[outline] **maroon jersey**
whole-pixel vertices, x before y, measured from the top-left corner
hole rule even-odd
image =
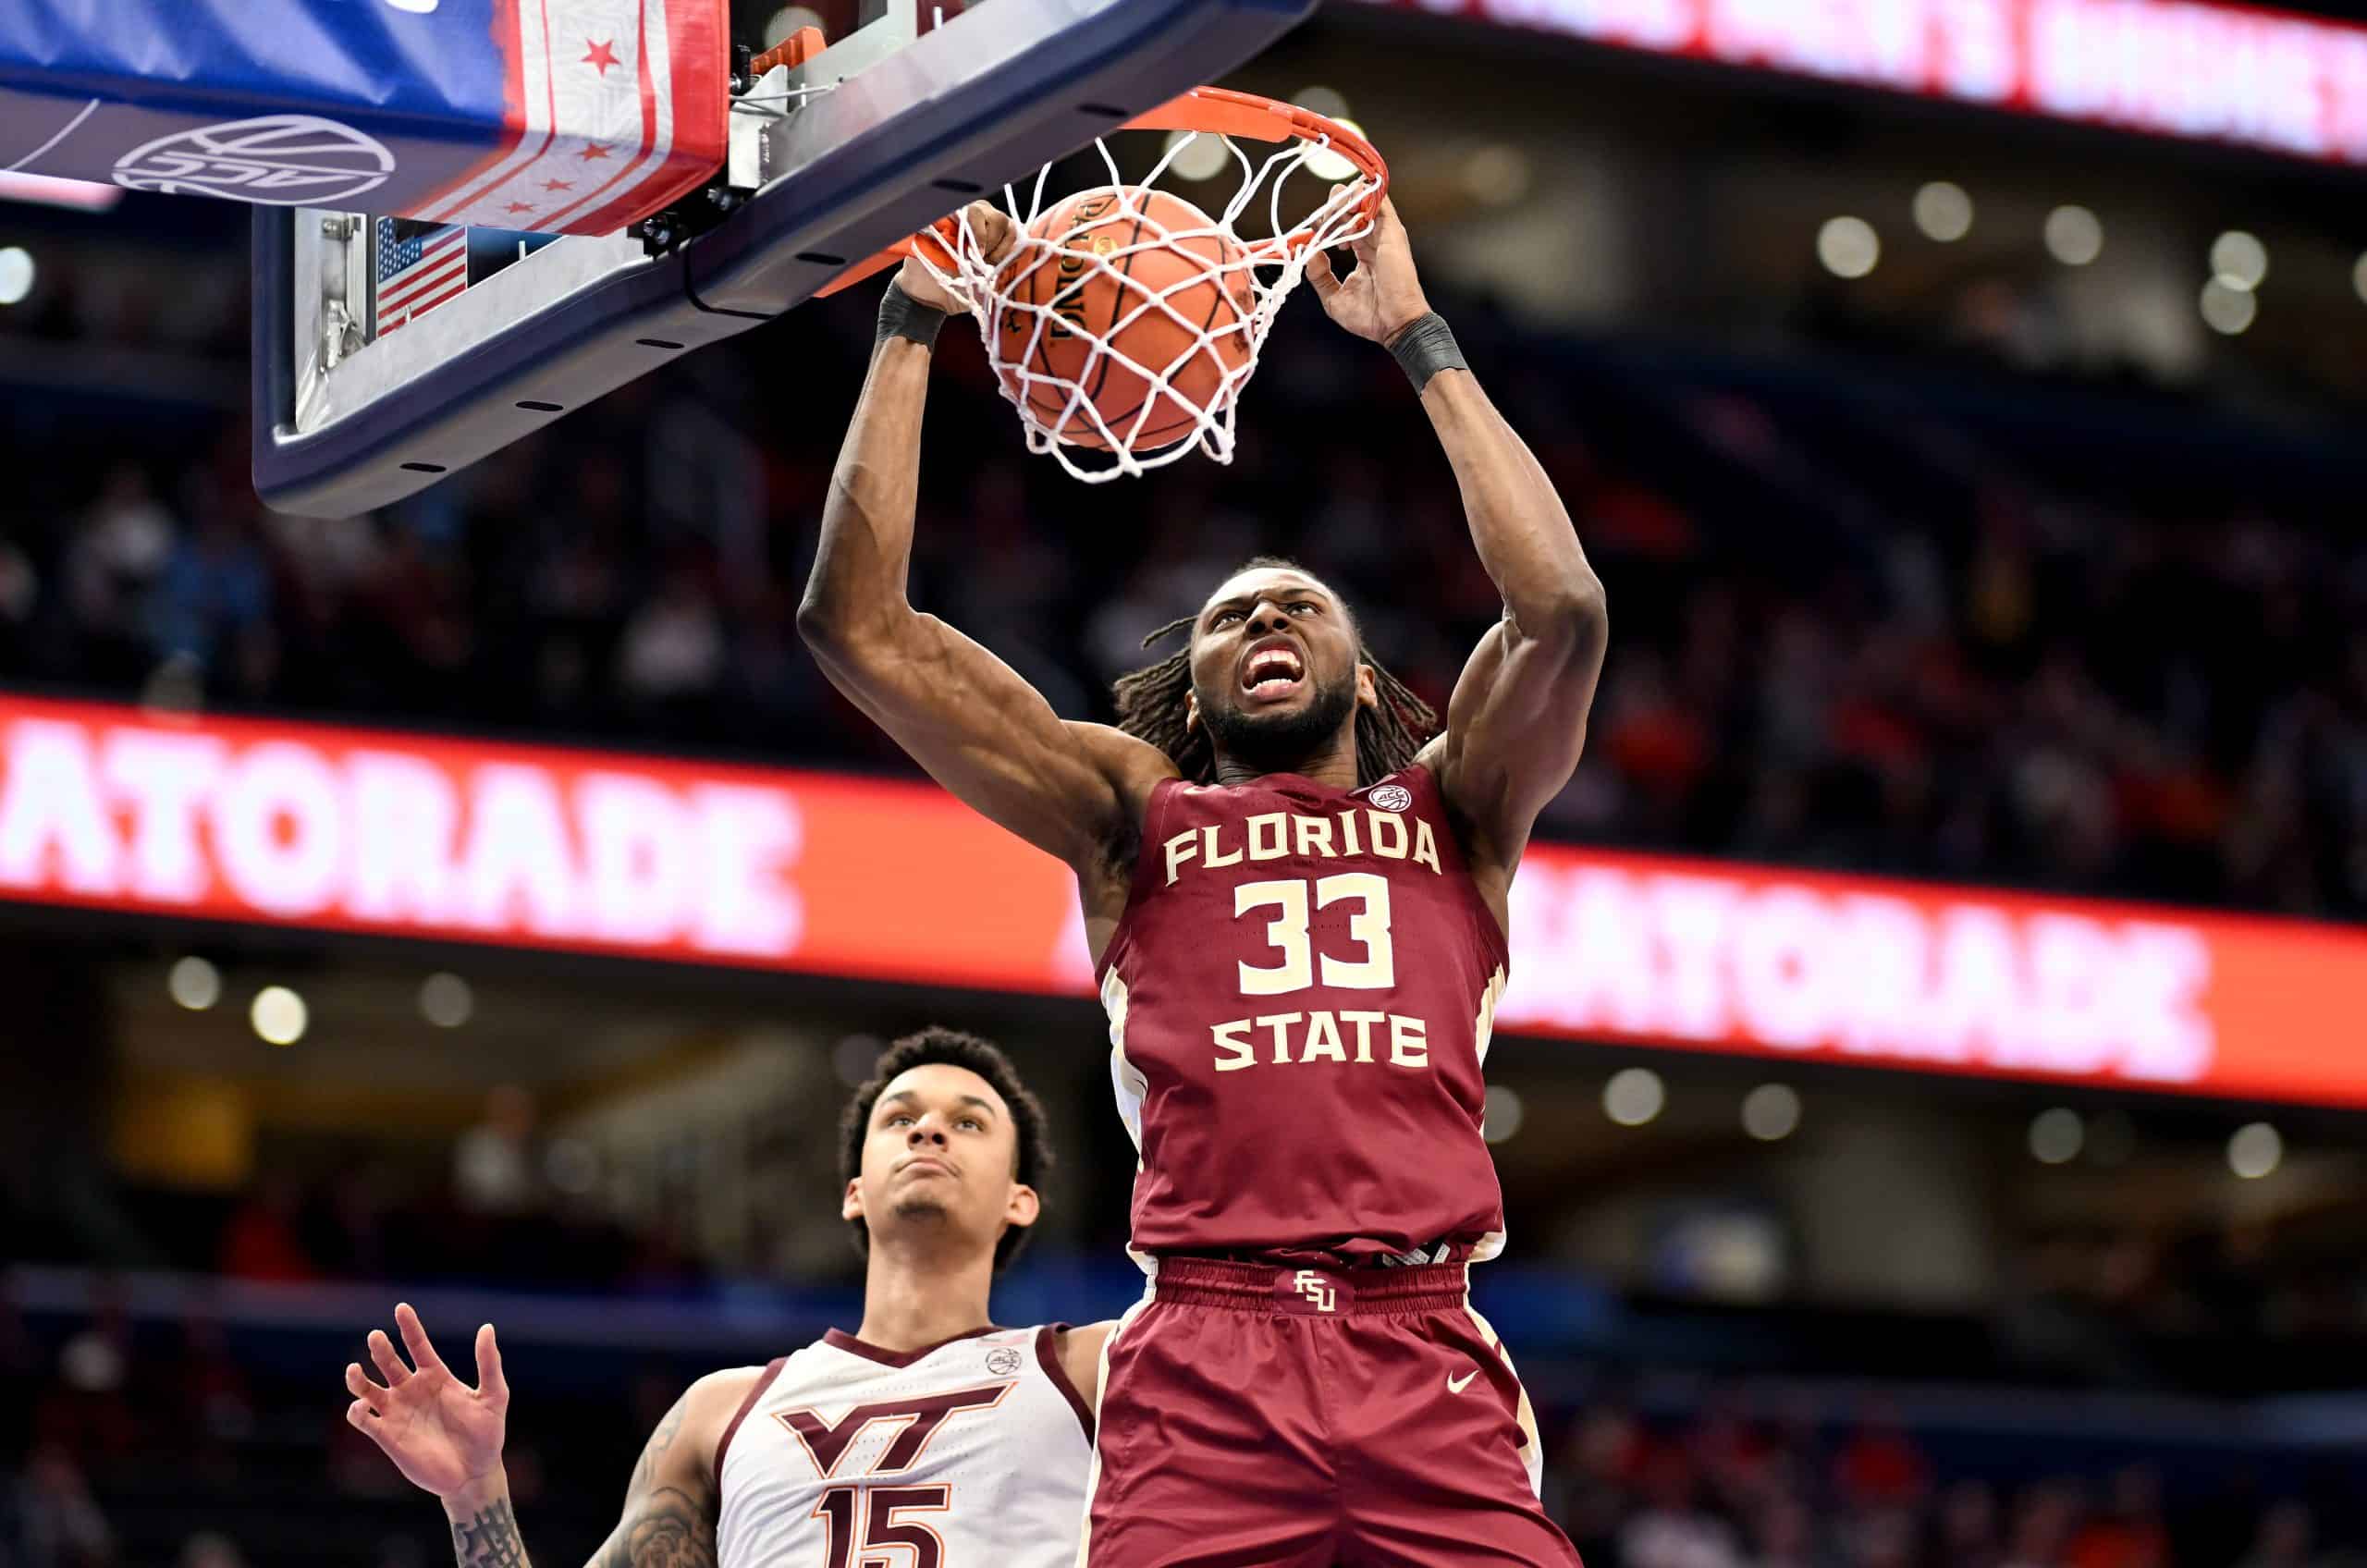
[[[1502,1244],[1502,1197],[1481,1132],[1484,1060],[1508,962],[1503,933],[1470,877],[1432,773],[1417,765],[1351,793],[1283,773],[1234,788],[1163,781],[1152,791],[1127,907],[1102,961],[1101,995],[1111,1023],[1113,1085],[1141,1159],[1132,1206],[1136,1254],[1329,1250],[1351,1256],[1491,1256]]]

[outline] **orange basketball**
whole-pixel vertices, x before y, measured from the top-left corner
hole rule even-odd
[[[1172,445],[1194,433],[1196,410],[1217,410],[1239,384],[1226,380],[1248,361],[1252,294],[1245,267],[1211,275],[1211,267],[1242,261],[1242,249],[1191,203],[1163,191],[1105,187],[1069,198],[1037,217],[1028,232],[1045,245],[1026,246],[1005,264],[995,326],[1004,387],[1015,399],[1024,394],[1036,416],[1064,443],[1105,450],[1112,446],[1081,406],[1071,412],[1069,386],[1022,375],[1022,370],[1081,386],[1107,428],[1135,451]],[[1118,358],[1119,354],[1165,380],[1161,387]],[[1162,295],[1172,314],[1150,301]]]

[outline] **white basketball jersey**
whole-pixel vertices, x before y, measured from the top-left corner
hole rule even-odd
[[[1070,1568],[1077,1557],[1092,1452],[1092,1412],[1060,1364],[1056,1329],[987,1329],[914,1353],[888,1353],[838,1330],[769,1366],[723,1438],[717,1459],[721,1502],[717,1535],[719,1568]]]

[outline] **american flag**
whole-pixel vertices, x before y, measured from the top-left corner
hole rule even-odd
[[[378,220],[376,321],[379,335],[391,332],[417,316],[463,292],[468,283],[467,227],[382,218]]]

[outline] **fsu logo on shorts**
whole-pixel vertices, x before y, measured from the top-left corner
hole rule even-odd
[[[1380,809],[1394,813],[1404,812],[1413,804],[1412,792],[1404,786],[1392,783],[1379,786],[1371,791],[1368,798],[1371,804]]]
[[[384,184],[397,165],[392,151],[369,136],[333,120],[304,115],[277,115],[179,132],[144,144],[119,158],[113,172],[114,182],[129,189],[179,195],[205,195],[271,205],[333,205],[350,201]]]
[[[1017,1372],[1021,1365],[1021,1355],[1017,1350],[1010,1347],[1000,1347],[989,1352],[986,1358],[986,1367],[989,1374],[996,1376],[1009,1376]]]

